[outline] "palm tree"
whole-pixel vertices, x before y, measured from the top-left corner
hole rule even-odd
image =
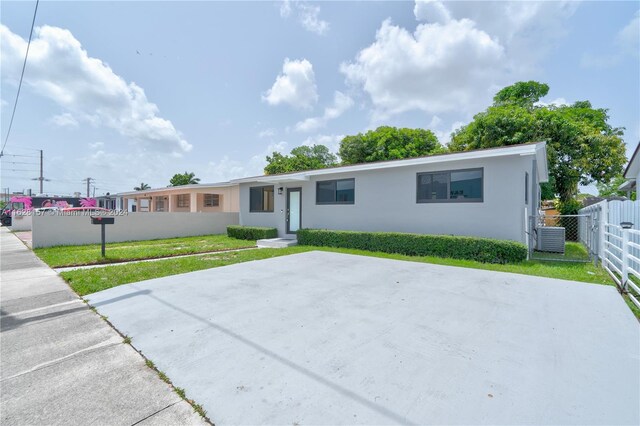
[[[142,183],[138,186],[134,187],[134,190],[137,191],[141,191],[145,190],[150,189],[150,187],[149,185],[145,183]]]

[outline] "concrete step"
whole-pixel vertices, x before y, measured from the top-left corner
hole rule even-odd
[[[273,238],[271,239],[262,239],[257,241],[257,247],[262,248],[283,248],[297,245],[297,239]]]

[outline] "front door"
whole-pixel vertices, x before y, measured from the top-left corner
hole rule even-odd
[[[301,208],[302,204],[301,197],[301,188],[287,188],[286,211],[286,230],[287,234],[292,234],[301,228]]]

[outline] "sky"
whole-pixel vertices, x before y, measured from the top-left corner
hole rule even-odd
[[[560,104],[589,99],[596,108],[608,108],[612,126],[624,127],[628,156],[640,141],[640,3],[636,1],[452,2],[429,1],[325,2],[63,2],[41,1],[14,122],[1,163],[1,187],[10,191],[37,190],[39,149],[44,151],[44,191],[52,196],[87,190],[82,180],[91,176],[96,195],[128,191],[143,182],[155,187],[165,187],[174,173],[193,172],[205,183],[262,174],[266,156],[275,151],[287,153],[296,146],[322,143],[336,153],[342,137],[385,125],[431,129],[445,145],[453,132],[491,104],[493,95],[501,88],[518,81],[535,80],[549,84],[550,92],[541,102]],[[1,137],[4,142],[16,94],[36,2],[0,2],[0,68]]]

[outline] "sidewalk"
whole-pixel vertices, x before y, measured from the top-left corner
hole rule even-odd
[[[122,343],[123,338],[76,296],[57,274],[37,258],[18,238],[2,227],[0,231],[0,423],[16,425],[29,424],[103,424],[107,425],[160,424],[205,424],[203,419],[146,365],[143,358],[129,345]]]

